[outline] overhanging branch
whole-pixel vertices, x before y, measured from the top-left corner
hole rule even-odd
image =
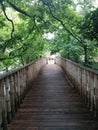
[[[62,20],[55,16],[52,11],[50,6],[44,1],[46,0],[41,0],[43,4],[47,6],[52,17],[58,21],[60,22],[60,23],[68,33],[80,43],[83,45],[83,41],[80,37],[76,36],[73,32],[72,34],[72,31],[69,30],[65,25]],[[21,9],[8,0],[7,1],[7,3],[14,9],[22,14],[23,14],[28,17],[33,18],[35,22],[35,17],[37,17],[45,23],[44,18],[43,20],[40,16],[32,15],[28,14],[27,12]],[[53,4],[53,3],[52,2],[52,4]]]
[[[82,39],[81,39],[72,33],[65,25],[62,20],[55,16],[52,11],[50,6],[44,1],[46,0],[41,0],[43,4],[47,6],[52,17],[58,21],[60,22],[60,23],[68,33],[80,43],[83,45],[83,43]]]
[[[14,9],[18,12],[22,14],[23,14],[28,17],[33,18],[35,17],[35,15],[31,15],[29,14],[25,11],[21,9],[12,3],[8,1],[10,0],[7,0],[7,3]]]
[[[11,39],[12,39],[14,31],[14,25],[13,20],[12,20],[7,16],[4,5],[3,4],[1,0],[0,3],[4,14],[7,20],[11,23],[12,27],[11,35]]]

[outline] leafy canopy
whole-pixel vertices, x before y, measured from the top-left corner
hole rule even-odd
[[[98,9],[95,8],[92,1],[90,0],[77,0],[77,2],[70,0],[20,0],[22,1],[16,0],[0,0],[0,6],[1,4],[0,11],[0,46],[0,69],[5,69],[11,67],[16,67],[22,65],[31,61],[35,59],[40,56],[46,55],[47,50],[52,52],[50,53],[55,53],[59,52],[62,56],[69,58],[75,61],[80,61],[83,56],[85,57],[84,62],[88,62],[91,54],[93,58],[94,56],[94,52],[95,48],[97,50],[94,46],[96,44],[95,41],[97,42],[98,36],[98,32],[97,28],[98,24],[97,19]],[[50,40],[44,37],[45,34],[50,32],[54,34],[54,39]]]

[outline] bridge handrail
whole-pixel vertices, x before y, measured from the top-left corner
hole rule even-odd
[[[7,130],[7,124],[9,124],[14,117],[15,115],[15,111],[16,113],[25,96],[29,90],[31,86],[32,82],[37,76],[41,68],[45,65],[47,61],[46,62],[46,58],[40,58],[35,61],[34,61],[31,63],[12,71],[8,72],[3,75],[0,76],[0,125],[2,125],[3,129],[3,130]]]
[[[7,77],[8,76],[14,73],[16,73],[16,72],[29,66],[36,62],[37,62],[38,59],[36,59],[36,60],[24,65],[25,66],[22,66],[16,69],[11,70],[7,72],[0,75],[0,80]]]
[[[91,112],[94,116],[94,117],[98,118],[98,71],[96,70],[91,69],[83,66],[79,64],[69,60],[61,57],[57,57],[56,60],[56,64],[59,64],[63,69],[68,77],[74,88],[78,90],[82,98],[85,102],[87,105],[87,106]]]

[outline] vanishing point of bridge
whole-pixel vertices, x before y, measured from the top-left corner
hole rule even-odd
[[[98,72],[92,70],[81,66],[68,60],[61,58],[57,58],[55,62],[57,64],[46,64],[46,58],[40,58],[34,62],[19,69],[2,76],[0,79],[0,99],[1,109],[0,116],[1,126],[2,126],[0,130],[56,130],[98,130]],[[61,70],[60,65],[62,68]]]

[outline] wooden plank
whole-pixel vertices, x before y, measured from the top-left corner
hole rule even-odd
[[[77,92],[78,91],[73,88],[72,88],[66,79],[63,72],[60,67],[54,64],[53,65],[49,64],[51,65],[46,65],[41,71],[39,75],[35,80],[32,85],[31,91],[28,93],[20,107],[19,111],[16,114],[15,118],[9,127],[9,130],[97,130],[98,128],[98,124],[96,120],[94,120],[86,106]]]

